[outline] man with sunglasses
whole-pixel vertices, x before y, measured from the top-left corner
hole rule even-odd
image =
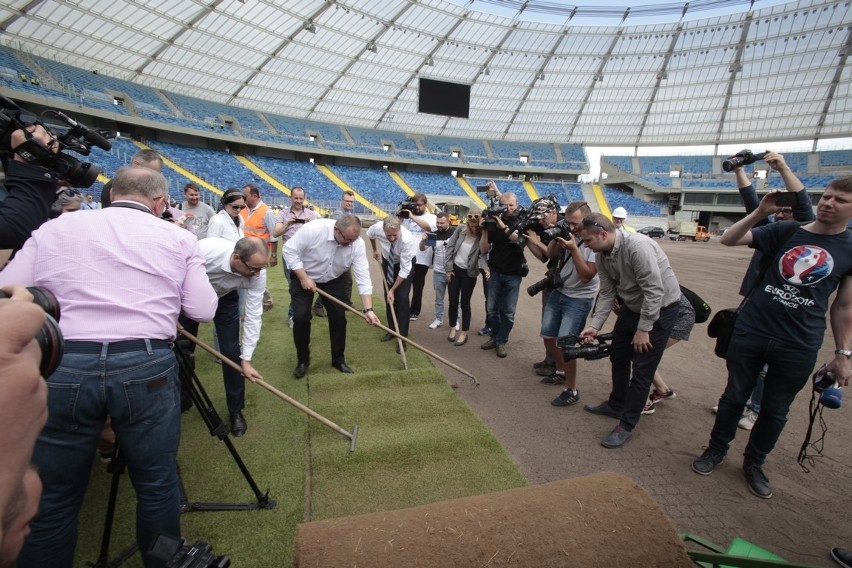
[[[213,319],[221,353],[242,368],[242,375],[228,365],[222,365],[222,369],[230,420],[231,434],[236,437],[243,436],[248,428],[242,411],[245,405],[245,384],[243,376],[251,380],[263,378],[250,363],[260,335],[263,293],[266,287],[266,268],[268,257],[267,245],[262,239],[255,237],[245,237],[235,242],[223,238],[209,237],[198,241],[204,258],[207,276],[219,299],[217,309]],[[240,326],[239,289],[246,289],[245,314],[243,321],[242,347],[240,343]],[[181,314],[180,322],[187,331],[197,336],[199,323]],[[185,346],[190,352],[194,352],[195,344],[191,343]]]
[[[294,315],[293,337],[297,353],[297,365],[293,373],[296,380],[306,376],[310,364],[311,304],[316,292],[320,290],[344,303],[350,299],[345,296],[345,276],[352,268],[362,302],[364,315],[371,326],[380,323],[372,308],[372,287],[364,242],[360,237],[361,223],[357,216],[349,215],[335,221],[330,219],[319,219],[307,224],[285,243],[282,253],[285,264],[292,270],[290,292]],[[339,304],[321,296],[328,319],[332,366],[343,373],[350,374],[354,372],[347,364],[345,358],[346,330],[346,309]]]

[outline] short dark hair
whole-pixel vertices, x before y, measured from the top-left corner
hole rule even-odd
[[[436,218],[449,218],[448,214],[446,212],[442,211],[441,211],[436,214]]]
[[[258,197],[260,197],[261,194],[259,189],[255,184],[251,183],[244,185],[243,190],[248,189],[249,189],[249,193],[253,196]]]
[[[141,162],[145,164],[149,164],[156,161],[162,162],[162,158],[158,152],[154,150],[150,149],[142,149],[135,153],[131,158],[131,162]]]
[[[292,193],[298,190],[299,191],[301,191],[306,197],[306,192],[304,188],[300,186],[296,186],[291,189],[291,195],[292,197]]]
[[[832,181],[828,184],[827,188],[831,188],[845,193],[852,192],[852,176],[843,176],[845,177],[838,178]]]
[[[568,215],[573,213],[578,210],[582,211],[584,217],[588,216],[591,212],[591,209],[586,201],[579,200],[581,201],[573,201],[566,206],[565,214]]]
[[[583,218],[583,229],[587,229],[591,232],[598,235],[602,232],[612,232],[616,230],[615,226],[609,218],[601,213],[592,213]]]
[[[425,194],[421,193],[415,193],[411,198],[410,197],[411,201],[416,203],[422,201],[425,203],[428,203],[428,200]]]
[[[185,193],[190,190],[193,189],[200,191],[199,187],[195,184],[190,182],[185,185],[184,189],[184,193]]]

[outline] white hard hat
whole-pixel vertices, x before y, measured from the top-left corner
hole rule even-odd
[[[617,218],[624,219],[627,217],[627,213],[624,207],[616,207],[612,212],[612,217]]]

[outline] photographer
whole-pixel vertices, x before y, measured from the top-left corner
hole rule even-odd
[[[13,252],[20,250],[33,231],[49,218],[51,206],[57,198],[57,185],[58,179],[55,174],[40,166],[28,163],[16,153],[12,154],[6,150],[3,165],[6,176],[4,184],[9,193],[8,197],[0,203],[0,251],[9,250]],[[37,140],[55,152],[60,151],[57,139],[40,124],[27,126],[26,130]],[[25,142],[25,133],[21,130],[15,130],[9,134],[9,139],[0,143],[3,147],[16,148]]]
[[[588,343],[596,337],[608,317],[617,295],[623,302],[614,327],[610,355],[612,370],[612,391],[607,401],[597,405],[585,405],[586,411],[619,419],[618,425],[600,443],[607,448],[620,448],[630,439],[646,403],[653,378],[678,315],[681,290],[667,257],[658,244],[645,235],[619,230],[604,214],[593,213],[583,218],[581,235],[586,245],[597,254],[597,266],[601,284],[600,293],[589,325],[580,334]]]
[[[557,346],[557,338],[567,335],[578,335],[582,330],[600,286],[597,270],[595,253],[578,238],[583,218],[592,212],[585,201],[574,201],[569,204],[565,213],[570,232],[566,237],[558,236],[549,241],[548,248],[548,258],[560,260],[549,283],[552,290],[544,310],[541,327],[541,336],[548,352],[555,361],[557,371],[540,381],[545,384],[566,384],[564,391],[550,403],[556,406],[569,406],[579,401],[579,394],[576,388],[576,358],[566,362],[563,353]]]
[[[78,516],[87,487],[97,444],[106,416],[110,416],[137,495],[137,541],[147,567],[158,566],[145,553],[158,533],[180,537],[180,492],[175,458],[180,438],[179,370],[171,348],[180,311],[198,321],[209,321],[214,315],[218,299],[205,274],[203,258],[194,235],[159,218],[166,206],[168,184],[162,175],[149,169],[126,167],[118,169],[113,179],[112,206],[85,214],[63,215],[35,231],[15,258],[0,275],[0,284],[40,285],[52,291],[62,309],[60,328],[65,338],[64,356],[58,369],[48,379],[48,421],[36,443],[33,460],[45,485],[38,513],[19,559],[19,566],[71,567],[76,546]],[[68,247],[69,235],[73,235],[75,246]]]
[[[411,197],[397,213],[401,220],[401,225],[409,230],[416,241],[420,240],[424,234],[437,231],[436,219],[435,215],[427,211],[427,197],[420,192]],[[432,262],[433,252],[431,248],[416,251],[412,280],[412,292],[410,304],[410,320],[417,320],[421,311],[422,299],[422,294],[425,284],[425,279]]]
[[[519,221],[513,213],[518,209],[517,199],[514,193],[508,192],[499,196],[500,213],[496,214],[488,209],[482,219],[484,231],[480,243],[480,253],[488,256],[488,265],[490,273],[487,289],[487,312],[486,325],[491,331],[490,337],[480,348],[486,350],[495,349],[498,357],[505,358],[508,354],[507,345],[508,339],[514,325],[515,312],[522,279],[529,271],[524,254],[524,241],[515,229]],[[498,193],[497,185],[492,181],[488,181],[489,192]],[[493,222],[493,228],[488,229],[489,222]]]
[[[737,431],[737,426],[761,368],[767,365],[762,407],[752,430],[744,453],[743,468],[749,489],[756,496],[767,499],[774,494],[763,469],[766,458],[775,446],[786,423],[790,407],[797,393],[806,385],[824,338],[828,311],[836,347],[835,356],[826,369],[836,374],[838,385],[845,386],[850,382],[852,347],[852,233],[846,227],[852,216],[852,175],[831,181],[820,199],[815,221],[799,227],[793,222],[772,223],[755,229],[755,224],[780,210],[775,201],[779,193],[769,193],[762,199],[758,208],[727,230],[721,241],[724,246],[750,246],[770,259],[761,281],[753,289],[738,314],[727,352],[728,381],[719,405],[707,450],[691,464],[697,474],[708,475],[722,462]],[[836,289],[836,297],[829,307],[829,299]]]

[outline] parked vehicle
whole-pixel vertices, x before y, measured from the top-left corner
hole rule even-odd
[[[663,228],[659,227],[643,227],[638,230],[639,233],[644,234],[652,238],[662,238],[665,236],[665,232]]]
[[[670,223],[668,233],[670,239],[673,240],[683,241],[687,240],[708,242],[710,236],[705,227],[700,225],[694,221],[677,221]]]

